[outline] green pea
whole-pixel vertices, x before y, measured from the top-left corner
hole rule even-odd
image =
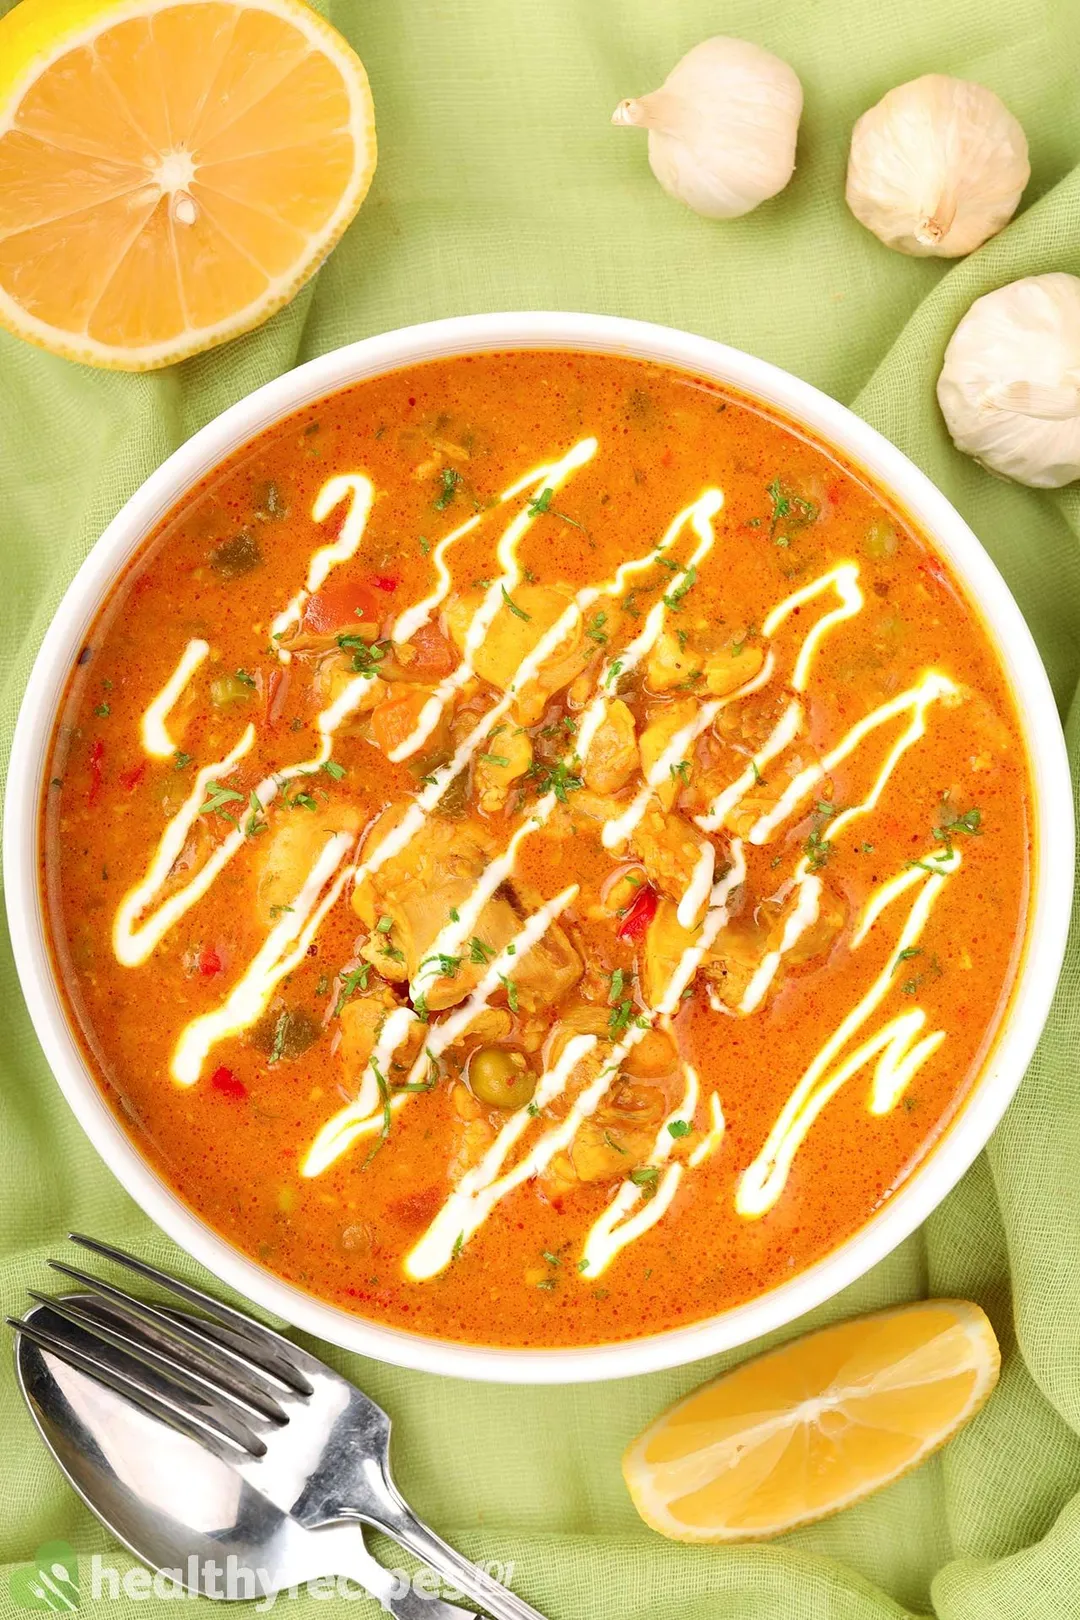
[[[516,1110],[532,1100],[537,1078],[520,1052],[496,1044],[476,1048],[470,1060],[468,1070],[468,1083],[474,1095],[482,1102],[501,1109]]]

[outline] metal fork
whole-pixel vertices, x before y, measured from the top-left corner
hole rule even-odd
[[[332,1368],[242,1312],[119,1249],[74,1232],[71,1241],[165,1289],[202,1313],[151,1304],[88,1272],[54,1259],[48,1265],[98,1296],[94,1311],[75,1297],[50,1298],[30,1290],[31,1297],[80,1328],[81,1351],[34,1320],[8,1319],[23,1335],[222,1458],[278,1508],[309,1529],[346,1520],[360,1520],[389,1535],[499,1620],[543,1620],[536,1610],[453,1549],[415,1515],[393,1484],[389,1460],[390,1419],[383,1409]]]

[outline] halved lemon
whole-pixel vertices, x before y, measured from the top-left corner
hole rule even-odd
[[[840,1511],[908,1472],[939,1448],[982,1407],[997,1382],[1001,1357],[993,1330],[982,1309],[966,1301],[936,1300],[868,1316],[812,1333],[752,1360],[698,1390],[663,1414],[628,1448],[623,1461],[624,1477],[638,1512],[653,1529],[682,1542],[711,1542],[765,1539]]]
[[[341,236],[366,194],[377,162],[373,105],[364,66],[340,35],[299,0],[22,0],[0,23],[0,323],[31,342],[92,365],[139,371],[167,364],[252,329],[292,298]]]

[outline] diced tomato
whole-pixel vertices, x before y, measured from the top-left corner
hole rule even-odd
[[[360,623],[378,623],[382,613],[372,590],[366,585],[356,582],[343,581],[314,594],[306,601],[302,622],[303,630],[317,634],[330,634],[337,631],[356,630]]]
[[[95,740],[91,747],[89,755],[90,777],[90,784],[87,793],[87,803],[91,808],[95,804],[100,794],[103,783],[103,769],[102,762],[104,757],[105,749],[103,741],[99,738]]]
[[[372,583],[375,588],[386,593],[392,593],[397,590],[400,583],[398,579],[392,576],[381,575],[377,575],[372,578]]]
[[[618,938],[624,941],[636,942],[641,940],[658,907],[658,894],[650,885],[640,890],[629,909],[618,930]]]
[[[246,1086],[224,1065],[215,1070],[211,1076],[211,1085],[225,1096],[238,1100],[246,1098],[248,1094]]]
[[[220,954],[214,949],[201,951],[198,961],[198,971],[201,977],[206,978],[214,977],[223,970],[223,964]]]
[[[415,730],[422,711],[431,694],[425,688],[418,688],[381,704],[372,713],[372,732],[377,746],[388,756],[406,740]]]
[[[128,770],[120,773],[119,780],[121,786],[125,791],[132,792],[146,773],[146,762],[142,762]]]
[[[409,640],[409,644],[416,652],[416,659],[408,667],[409,673],[416,676],[441,678],[452,671],[456,662],[452,645],[435,624],[430,623],[421,627]]]

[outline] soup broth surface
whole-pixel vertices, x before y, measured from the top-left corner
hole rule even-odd
[[[863,1227],[931,1148],[982,1068],[1010,994],[1027,927],[1030,838],[1026,757],[1001,666],[978,616],[931,547],[865,478],[792,426],[721,387],[642,362],[569,353],[525,352],[431,362],[356,385],[286,419],[220,467],[159,525],[113,592],[71,674],[43,799],[43,871],[58,975],[101,1087],[149,1162],[203,1219],[272,1272],[354,1313],[419,1333],[505,1346],[588,1345],[704,1319],[785,1281]]]

